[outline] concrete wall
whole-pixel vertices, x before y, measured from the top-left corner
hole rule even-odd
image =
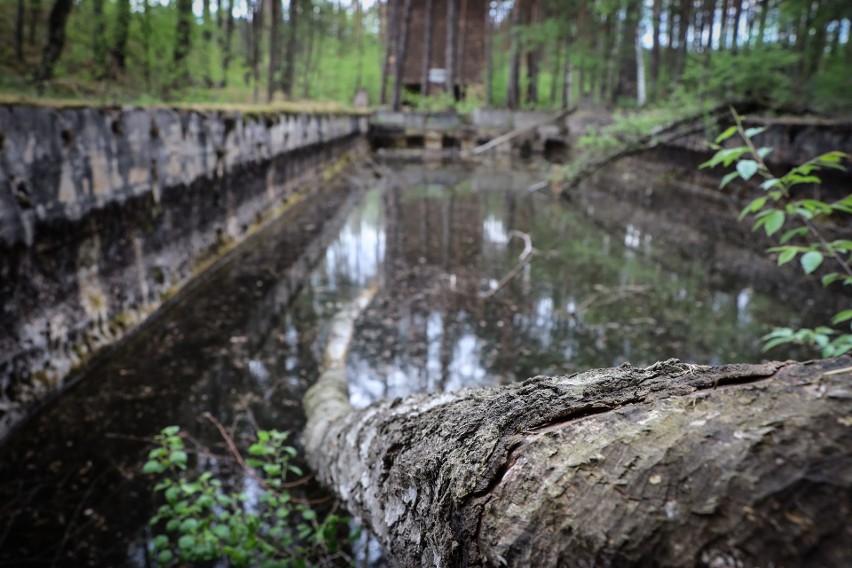
[[[755,117],[745,119],[744,124],[747,128],[756,127],[767,127],[766,131],[754,136],[754,144],[759,147],[770,147],[774,150],[767,158],[768,163],[786,167],[796,165],[822,154],[837,150],[852,154],[852,121],[833,121],[793,117],[783,118],[767,118]],[[710,137],[703,133],[698,133],[676,140],[672,145],[681,148],[705,154],[712,154],[706,143]],[[724,144],[728,147],[739,146],[743,144],[739,136],[734,136]],[[715,130],[720,131],[729,126],[732,120],[725,120],[720,123]],[[775,171],[776,176],[782,174],[784,170],[780,168]]]
[[[205,267],[316,184],[318,171],[354,147],[367,126],[365,117],[345,115],[271,114],[246,115],[234,112],[198,112],[189,110],[126,108],[55,109],[35,106],[0,106],[0,381],[0,437],[35,405],[63,387],[69,375],[101,349],[120,339]]]

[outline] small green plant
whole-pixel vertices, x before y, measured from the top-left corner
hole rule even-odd
[[[155,437],[157,447],[151,450],[142,472],[162,477],[154,490],[164,501],[150,521],[155,533],[151,541],[153,555],[161,566],[203,562],[225,559],[233,566],[295,567],[317,564],[315,559],[340,554],[338,535],[349,519],[332,514],[319,521],[316,512],[303,504],[295,502],[288,491],[289,483],[285,480],[288,474],[302,475],[301,469],[289,462],[297,454],[294,448],[286,444],[288,433],[273,430],[257,432],[257,441],[248,448],[249,458],[244,460],[235,452],[236,460],[248,476],[256,481],[259,491],[250,496],[245,492],[227,491],[210,470],[193,477],[187,473],[189,458],[181,432],[177,426],[169,426]]]
[[[774,176],[764,161],[773,148],[755,146],[753,139],[764,131],[765,127],[744,128],[742,118],[731,108],[736,123],[720,134],[710,146],[717,150],[714,156],[699,167],[734,166],[735,170],[722,177],[720,189],[737,179],[748,182],[756,178],[761,179],[760,187],[764,193],[751,201],[740,213],[740,220],[749,215],[755,216],[754,230],[763,229],[767,236],[779,235],[779,246],[771,247],[768,252],[777,253],[777,265],[783,265],[798,258],[803,272],[809,275],[825,264],[832,266],[822,275],[823,287],[838,283],[852,286],[852,240],[844,239],[827,240],[818,228],[817,221],[831,215],[852,215],[852,193],[831,204],[809,196],[805,198],[794,197],[792,191],[795,186],[821,184],[821,179],[815,173],[824,168],[846,170],[841,162],[850,156],[840,151],[828,152],[795,167],[781,177]],[[823,326],[812,329],[777,328],[763,337],[765,351],[781,344],[793,342],[819,346],[824,357],[837,356],[852,351],[852,335],[849,331],[852,320],[852,309],[845,309],[835,315],[830,322],[835,326],[843,324],[841,329]],[[741,146],[724,148],[720,145],[737,133],[745,143]]]

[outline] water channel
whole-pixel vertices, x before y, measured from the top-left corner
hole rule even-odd
[[[788,303],[763,293],[755,282],[711,275],[713,262],[687,258],[656,235],[630,222],[606,226],[590,210],[527,190],[544,175],[547,165],[535,161],[500,164],[390,164],[393,173],[373,186],[311,198],[242,247],[142,330],[90,369],[77,385],[44,408],[0,448],[0,566],[147,566],[148,520],[153,511],[152,480],[139,474],[151,437],[164,426],[178,423],[198,442],[225,453],[218,433],[201,415],[209,411],[245,444],[256,427],[298,431],[304,422],[299,399],[316,374],[328,322],[341,304],[376,281],[382,289],[358,324],[349,362],[351,399],[359,407],[377,399],[421,392],[501,384],[540,374],[562,374],[629,361],[640,366],[671,357],[697,363],[754,362],[764,359],[759,337],[774,325],[801,325],[801,315]],[[198,462],[213,471],[220,467],[215,451]],[[301,489],[309,498],[323,497],[321,488],[308,485]],[[518,260],[528,243],[534,249],[525,262]],[[779,351],[772,355],[781,358],[802,353]]]

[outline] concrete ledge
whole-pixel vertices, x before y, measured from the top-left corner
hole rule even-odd
[[[190,280],[259,227],[321,183],[320,173],[357,145],[368,124],[363,115],[267,113],[251,115],[234,111],[200,111],[189,109],[56,108],[15,105],[0,107],[0,378],[0,438],[35,405],[64,386],[68,376],[100,350],[122,338]]]

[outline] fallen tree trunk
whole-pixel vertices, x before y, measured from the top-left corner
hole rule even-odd
[[[845,566],[852,562],[852,457],[851,358],[810,363],[776,363],[703,367],[670,360],[642,369],[626,365],[564,377],[539,377],[504,387],[453,392],[382,401],[356,412],[349,406],[342,364],[329,367],[304,399],[308,420],[304,438],[308,460],[320,480],[335,491],[384,546],[394,566],[602,566],[647,565],[676,566]],[[346,338],[356,311],[350,311],[349,329],[334,335]]]
[[[534,123],[523,126],[500,136],[489,141],[470,150],[470,155],[477,155],[483,153],[507,142],[527,132],[534,130],[563,118],[571,114],[577,110],[577,106],[569,109],[563,109],[553,115]]]

